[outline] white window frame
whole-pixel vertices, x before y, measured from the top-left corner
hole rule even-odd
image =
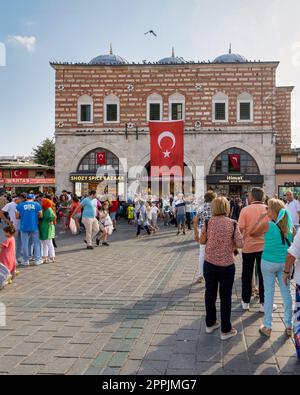
[[[213,96],[212,103],[212,122],[215,123],[228,123],[229,111],[229,105],[228,96],[225,94],[221,92],[220,92]],[[215,115],[216,117],[215,108],[215,104],[219,104],[220,103],[225,104],[225,120],[216,120]]]
[[[114,95],[109,95],[104,98],[104,124],[119,124],[120,122],[120,98]],[[108,121],[107,118],[107,105],[117,105],[117,121]]]
[[[169,97],[169,120],[172,121],[172,104],[182,104],[182,119],[180,120],[185,120],[185,96],[179,93],[175,93]]]
[[[93,108],[94,106],[92,97],[88,95],[83,95],[78,98],[77,112],[77,120],[78,124],[93,124],[94,122],[93,117],[94,119]],[[91,120],[89,121],[82,121],[81,118],[81,106],[83,106],[84,105],[90,105],[91,107]]]
[[[159,121],[162,121],[163,115],[163,97],[158,94],[151,94],[147,99],[147,120],[148,122],[151,121],[150,118],[150,104],[160,104],[160,117]]]
[[[237,103],[237,122],[240,123],[252,123],[254,119],[254,112],[253,97],[249,93],[245,92],[238,96]],[[244,120],[240,119],[240,104],[243,103],[250,103],[250,119],[248,120]]]

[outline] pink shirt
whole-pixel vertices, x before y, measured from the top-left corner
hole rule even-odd
[[[264,247],[264,235],[257,237],[251,237],[249,234],[261,215],[266,213],[267,206],[262,203],[254,203],[242,210],[240,215],[239,222],[239,226],[243,235],[244,242],[243,253],[250,253],[259,252],[263,251]],[[264,221],[268,222],[268,217],[266,217]]]
[[[220,217],[212,217],[209,221],[208,225],[207,238],[205,261],[217,266],[229,266],[235,263],[235,259],[234,252],[236,248],[242,246],[242,236],[239,229],[238,225],[236,225],[236,230],[234,234],[234,222],[230,219],[221,215]]]
[[[2,250],[0,254],[0,263],[7,267],[8,270],[13,274],[16,270],[16,255],[15,238],[13,237],[9,237],[2,243],[1,244]]]

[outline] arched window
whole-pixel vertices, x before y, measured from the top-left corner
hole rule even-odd
[[[169,97],[169,119],[172,120],[184,120],[185,118],[185,96],[179,93],[175,93]]]
[[[219,92],[213,96],[212,103],[213,108],[212,109],[212,114],[213,122],[218,123],[224,123],[228,122],[228,96],[221,92]]]
[[[157,94],[151,94],[147,99],[147,120],[150,121],[160,121],[162,120],[163,108],[163,101],[162,96],[161,96]]]
[[[101,168],[101,170],[108,170],[106,171],[112,170],[118,174],[120,167],[120,162],[117,156],[110,151],[106,149],[100,147],[89,152],[81,161],[78,167],[78,173],[96,174],[98,169]]]
[[[247,122],[245,123],[253,122],[253,97],[248,93],[244,92],[238,96],[237,103],[237,121],[240,122]]]
[[[87,95],[83,95],[79,97],[78,102],[78,123],[84,124],[87,123],[93,123],[93,99],[91,96]]]
[[[118,97],[114,95],[110,95],[104,98],[104,123],[120,123],[120,101]]]
[[[238,174],[259,175],[260,173],[257,163],[253,157],[245,151],[237,148],[231,148],[221,153],[214,161],[211,167],[210,172],[211,175],[224,174],[222,175],[233,174]]]

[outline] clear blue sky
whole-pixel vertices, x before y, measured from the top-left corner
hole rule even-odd
[[[293,139],[294,145],[300,146],[300,115],[298,109],[300,105],[300,0],[254,0],[250,1],[230,0],[126,0],[50,0],[0,0],[0,41],[6,45],[7,53],[7,67],[0,67],[0,155],[19,154],[29,154],[40,141],[54,133],[54,72],[49,65],[49,61],[88,61],[96,55],[108,52],[109,42],[113,43],[114,52],[131,61],[140,61],[144,59],[155,61],[170,54],[172,45],[175,45],[176,54],[188,60],[208,60],[228,51],[229,42],[232,42],[233,51],[241,54],[252,60],[280,60],[281,64],[278,70],[278,85],[297,85],[293,97]],[[154,29],[159,35],[158,39],[143,35],[148,29]]]

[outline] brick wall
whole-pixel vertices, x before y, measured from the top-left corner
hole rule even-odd
[[[176,92],[182,93],[186,98],[186,127],[193,127],[196,121],[201,121],[203,127],[212,127],[216,126],[212,121],[212,96],[220,90],[229,96],[229,122],[226,126],[232,127],[237,125],[237,96],[246,91],[254,97],[254,122],[249,126],[263,127],[272,127],[273,109],[272,101],[262,102],[274,89],[277,63],[269,63],[267,64],[237,65],[195,65],[175,66],[119,66],[115,67],[95,66],[56,66],[56,89],[61,83],[64,87],[63,91],[56,90],[56,123],[63,122],[65,128],[78,128],[83,127],[77,124],[77,99],[84,94],[91,95],[94,99],[94,128],[123,128],[127,122],[134,122],[143,128],[147,127],[146,114],[146,105],[147,97],[153,93],[159,93],[164,99],[164,119],[168,119],[169,113],[169,96]],[[121,114],[120,125],[103,124],[103,108],[104,96],[114,94],[120,98]],[[200,92],[195,89],[195,83],[199,83],[203,86]],[[134,92],[128,91],[128,84],[134,84]]]
[[[289,153],[291,150],[291,145],[292,141],[291,136],[291,95],[293,88],[289,87],[281,87],[276,89],[276,97],[275,101],[276,113],[276,134],[277,132],[276,146],[277,154]]]

